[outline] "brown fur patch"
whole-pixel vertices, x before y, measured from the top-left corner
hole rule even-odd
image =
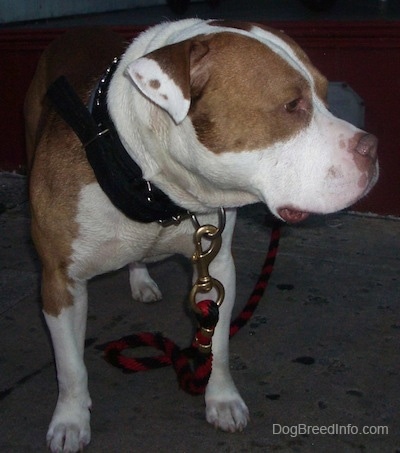
[[[73,131],[52,109],[45,96],[48,87],[59,75],[65,75],[85,103],[91,91],[114,57],[120,55],[125,47],[122,38],[115,34],[106,30],[96,28],[88,30],[75,30],[64,35],[50,45],[41,57],[35,75],[28,92],[25,104],[27,143],[30,160],[33,164],[30,175],[30,194],[32,218],[32,236],[43,265],[42,299],[45,312],[57,316],[62,308],[71,304],[72,299],[67,287],[69,283],[67,269],[72,251],[70,245],[79,232],[75,220],[78,199],[81,187],[96,180],[87,160],[84,149]]]
[[[316,92],[322,101],[326,102],[328,84],[326,79],[311,62],[309,58],[302,48],[291,38],[287,34],[282,31],[274,29],[265,25],[255,23],[253,25],[258,27],[275,35],[281,39],[287,44],[291,47],[295,54],[308,70],[311,74],[314,79],[315,87]]]
[[[201,64],[208,72],[208,79],[203,89],[196,98],[192,99],[192,105],[189,113],[200,141],[209,149],[216,153],[227,151],[238,151],[265,148],[279,141],[286,140],[305,127],[311,118],[312,108],[309,83],[294,69],[280,57],[265,45],[254,39],[237,34],[228,32],[215,34],[208,38],[209,52],[204,57]],[[303,108],[289,114],[284,105],[300,97],[303,98]]]
[[[190,99],[191,95],[190,88],[190,80],[189,80],[192,70],[208,51],[208,47],[199,40],[195,39],[181,42],[163,47],[152,52],[146,56],[147,58],[154,59],[166,74],[170,77],[181,90],[185,99]]]
[[[246,22],[231,20],[213,20],[208,23],[208,24],[212,26],[223,27],[234,28],[246,31],[248,31],[248,33],[255,24],[251,22]]]
[[[150,80],[150,87],[154,89],[159,89],[161,85],[159,80],[155,79],[151,79],[153,80]]]
[[[283,31],[272,28],[264,24],[253,22],[230,21],[224,20],[217,20],[209,22],[209,25],[234,28],[250,32],[253,27],[257,27],[270,33],[273,34],[282,40],[291,47],[295,54],[310,72],[313,77],[315,82],[317,95],[325,102],[327,94],[327,82],[325,78],[312,64],[307,55],[299,45]]]

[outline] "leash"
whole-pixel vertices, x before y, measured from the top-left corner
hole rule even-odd
[[[174,367],[180,387],[189,394],[196,395],[203,394],[211,374],[212,365],[211,342],[212,333],[218,321],[218,303],[207,299],[195,304],[195,313],[199,326],[195,339],[189,347],[182,349],[172,341],[159,333],[146,332],[129,335],[107,344],[104,351],[104,358],[112,365],[121,369],[126,373],[130,373],[170,366]],[[256,284],[245,306],[236,319],[231,322],[229,335],[231,339],[250,319],[257,307],[265,291],[272,273],[280,238],[280,229],[278,225],[274,225],[272,229],[268,251]],[[136,358],[123,355],[124,350],[140,347],[147,346],[158,349],[163,354],[152,357]],[[189,296],[193,307],[194,297]],[[198,288],[191,291],[197,292]]]

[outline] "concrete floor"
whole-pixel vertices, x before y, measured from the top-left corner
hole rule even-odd
[[[234,378],[251,411],[251,421],[244,433],[230,434],[216,431],[205,422],[203,397],[192,397],[179,390],[174,373],[170,368],[134,374],[124,374],[104,361],[98,346],[125,335],[145,330],[159,330],[183,346],[189,345],[193,327],[184,307],[188,286],[190,266],[178,257],[153,266],[151,271],[165,295],[162,302],[150,305],[135,303],[130,298],[127,271],[123,270],[97,278],[90,284],[90,304],[86,356],[90,379],[90,389],[94,403],[92,417],[92,441],[88,450],[94,452],[258,452],[274,451],[293,452],[400,452],[399,393],[399,350],[400,328],[399,315],[400,223],[398,219],[379,218],[343,213],[325,217],[315,217],[298,226],[284,226],[278,257],[269,287],[253,319],[231,341],[231,367]],[[45,452],[45,434],[56,400],[56,381],[51,349],[40,311],[38,282],[40,267],[29,236],[29,220],[24,177],[0,173],[0,452],[5,453]],[[265,210],[260,204],[241,209],[234,244],[238,275],[238,311],[245,302],[255,281],[267,249],[270,229],[265,225]],[[361,430],[365,427],[387,427],[388,434],[321,434],[295,435],[295,429],[304,425],[320,427],[338,425]],[[291,432],[275,434],[280,427]],[[177,312],[171,316],[171,303]]]

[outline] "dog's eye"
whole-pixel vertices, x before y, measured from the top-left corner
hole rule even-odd
[[[299,106],[301,99],[302,98],[297,98],[288,103],[284,106],[286,111],[290,113],[291,113],[297,110]]]

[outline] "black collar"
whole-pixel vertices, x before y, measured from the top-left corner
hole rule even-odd
[[[86,151],[87,159],[92,167],[99,184],[112,203],[130,219],[145,223],[158,222],[165,226],[176,223],[190,216],[187,210],[176,205],[167,195],[154,185],[144,179],[140,168],[127,152],[120,140],[117,132],[108,112],[107,103],[107,94],[109,83],[120,60],[114,59],[112,65],[108,68],[99,82],[92,96],[91,114],[63,76],[56,80],[49,88],[48,95],[57,111],[72,128],[81,141]]]

